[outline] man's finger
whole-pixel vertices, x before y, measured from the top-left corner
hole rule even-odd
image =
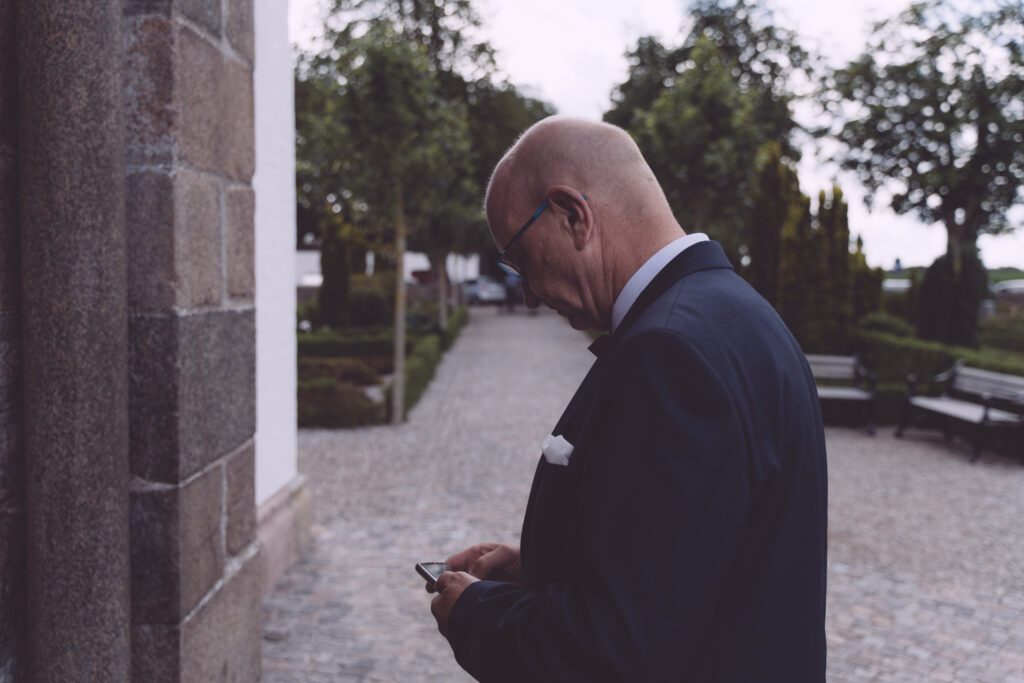
[[[440,594],[436,595],[431,602],[431,612],[435,619],[439,619],[439,616],[441,605],[443,598]]]
[[[445,562],[453,571],[466,571],[480,555],[487,552],[491,549],[492,544],[477,544],[449,557]]]
[[[493,550],[480,556],[468,572],[475,577],[482,579],[488,578],[499,568],[507,563],[512,557],[511,549],[506,546],[498,546]]]
[[[432,582],[427,582],[425,585],[425,589],[428,593],[432,594],[436,592],[436,584]]]

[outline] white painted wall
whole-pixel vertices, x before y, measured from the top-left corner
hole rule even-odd
[[[320,254],[319,250],[303,250],[296,253],[296,264],[295,279],[296,285],[307,285],[311,282],[310,277],[321,276]],[[448,257],[446,264],[450,281],[459,281],[479,277],[479,257],[475,255],[466,257],[453,254]],[[425,254],[414,252],[407,252],[404,261],[405,278],[408,283],[413,281],[412,272],[429,269],[429,260]]]
[[[254,0],[255,39],[255,94],[256,168],[253,183],[255,191],[255,221],[257,369],[256,488],[257,504],[263,503],[297,475],[296,345],[295,328],[295,253],[296,227],[293,68],[288,29],[288,0]]]

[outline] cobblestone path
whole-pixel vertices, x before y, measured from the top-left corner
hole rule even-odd
[[[584,336],[550,313],[509,315],[474,309],[472,322],[445,358],[429,390],[404,426],[341,431],[303,430],[299,438],[299,466],[312,484],[316,509],[315,548],[282,579],[264,605],[263,679],[272,683],[468,681],[433,624],[427,595],[412,569],[414,562],[441,558],[476,541],[517,539],[539,447],[592,361]],[[851,429],[829,428],[830,524],[828,619],[829,681],[974,681],[1024,683],[1024,465],[993,455],[970,466],[964,445],[913,432],[897,441],[886,431],[873,439]]]

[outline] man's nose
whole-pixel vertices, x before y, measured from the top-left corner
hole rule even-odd
[[[523,289],[524,299],[525,304],[528,308],[533,309],[537,308],[541,303],[540,299],[532,290],[528,283]]]

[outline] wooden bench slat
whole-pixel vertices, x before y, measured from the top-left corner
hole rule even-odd
[[[910,403],[919,408],[929,411],[950,416],[957,419],[974,424],[980,424],[984,414],[984,406],[979,404],[948,397],[938,397],[916,396],[910,399]],[[1019,417],[1011,412],[990,408],[988,415],[991,423],[1015,423],[1020,421]]]
[[[840,387],[818,386],[817,390],[819,398],[827,400],[854,400],[865,401],[873,399],[869,391],[853,387]]]

